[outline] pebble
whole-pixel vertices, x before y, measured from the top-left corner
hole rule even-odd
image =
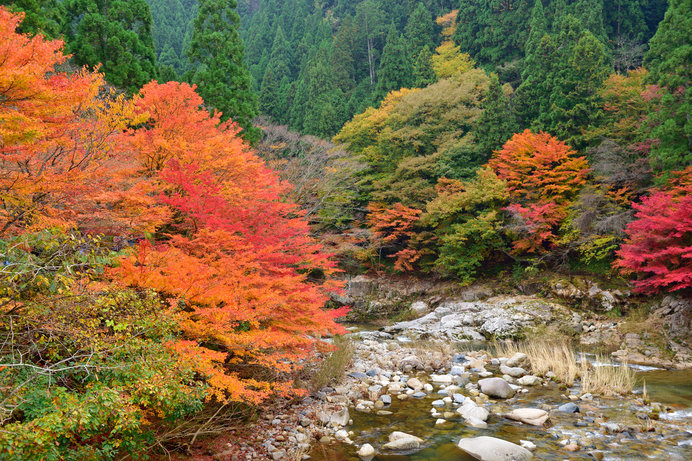
[[[559,411],[567,413],[576,413],[580,412],[580,410],[579,406],[574,403],[570,402],[569,402],[558,407],[558,411]]]

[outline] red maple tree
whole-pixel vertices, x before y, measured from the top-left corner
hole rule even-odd
[[[674,175],[666,190],[655,190],[651,195],[642,198],[640,202],[632,205],[636,212],[634,221],[629,224],[626,230],[628,238],[617,252],[618,258],[613,264],[627,274],[635,274],[639,277],[634,282],[637,292],[649,294],[686,290],[692,288],[692,166]]]
[[[310,235],[307,222],[296,205],[282,199],[282,194],[288,190],[239,137],[239,128],[232,122],[221,123],[218,114],[209,114],[202,106],[202,100],[190,85],[172,82],[161,85],[152,82],[143,88],[135,104],[135,114],[148,116],[143,125],[129,132],[126,136],[132,149],[139,154],[140,163],[160,184],[160,201],[174,210],[175,220],[168,224],[165,238],[151,247],[145,245],[135,254],[125,259],[115,273],[127,284],[155,289],[170,297],[171,306],[177,310],[184,339],[170,345],[188,360],[192,360],[211,385],[211,394],[221,401],[233,400],[257,403],[272,392],[287,393],[296,392],[289,381],[280,379],[313,350],[321,335],[344,331],[333,319],[344,314],[344,310],[322,310],[330,291],[339,287],[328,279],[336,270],[329,255]]]

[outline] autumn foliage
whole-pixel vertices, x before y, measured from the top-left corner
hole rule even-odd
[[[662,292],[669,293],[692,288],[692,166],[678,173],[666,190],[655,190],[652,194],[633,204],[635,219],[626,229],[628,238],[617,253],[619,258],[614,264],[625,273],[634,274],[638,277],[634,282],[637,291],[649,294]]]
[[[577,190],[585,183],[589,170],[585,156],[577,157],[575,152],[565,143],[547,133],[534,133],[526,129],[523,133],[516,134],[507,141],[501,150],[497,151],[489,163],[500,179],[504,180],[512,198],[525,202],[534,202],[543,203],[547,202],[564,203],[574,196]]]
[[[388,249],[390,254],[386,255],[394,260],[394,269],[400,271],[413,271],[415,263],[422,257],[421,252],[411,247],[419,231],[416,227],[421,215],[422,211],[397,203],[390,207],[376,203],[370,203],[369,210],[368,223],[372,229],[374,242],[378,249]]]
[[[150,82],[132,99],[117,97],[103,87],[102,75],[84,70],[69,74],[56,70],[65,60],[61,41],[47,41],[39,35],[32,38],[14,32],[22,17],[0,8],[0,128],[2,136],[0,147],[0,234],[22,236],[44,229],[57,229],[69,235],[105,234],[115,250],[125,247],[120,256],[100,256],[92,277],[77,279],[74,270],[88,263],[76,263],[61,279],[60,290],[85,289],[95,293],[126,292],[154,292],[165,304],[165,315],[175,321],[174,333],[163,343],[168,353],[200,376],[208,400],[257,404],[270,395],[300,393],[292,384],[292,374],[318,346],[323,335],[344,332],[333,320],[346,310],[323,310],[330,292],[340,289],[332,280],[336,264],[310,233],[307,222],[298,206],[285,198],[291,186],[281,181],[239,136],[239,127],[232,121],[222,122],[219,113],[209,114],[195,88],[187,84]],[[103,265],[115,263],[103,276]],[[2,298],[0,305],[18,300]],[[88,243],[83,243],[82,251],[88,254]]]
[[[506,208],[518,223],[510,228],[514,239],[513,245],[515,253],[541,254],[552,248],[558,238],[557,229],[567,214],[567,207],[580,189],[586,182],[586,178],[589,173],[588,164],[585,157],[577,157],[575,152],[565,143],[547,133],[533,133],[526,129],[523,133],[515,134],[490,160],[489,165],[496,173],[498,177],[506,182],[512,204]]]
[[[218,114],[210,115],[202,106],[202,100],[189,85],[172,82],[164,85],[152,83],[145,86],[135,104],[135,114],[149,114],[143,127],[130,131],[127,136],[144,167],[158,175],[162,191],[159,200],[175,210],[176,216],[165,244],[141,245],[137,253],[123,261],[116,273],[125,283],[154,289],[169,296],[172,308],[179,310],[178,316],[184,339],[172,345],[184,358],[198,364],[200,372],[207,376],[214,396],[220,401],[233,400],[257,403],[274,391],[286,394],[294,391],[288,383],[278,384],[275,376],[292,371],[296,361],[314,351],[315,337],[344,331],[332,321],[344,311],[325,311],[321,309],[335,286],[326,281],[334,272],[334,263],[309,234],[308,226],[297,206],[280,199],[287,189],[238,136],[239,128],[233,122],[221,123]],[[259,379],[252,369],[271,369],[272,379]]]

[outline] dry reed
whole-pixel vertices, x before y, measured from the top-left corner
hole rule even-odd
[[[581,387],[582,392],[610,396],[630,393],[634,387],[635,381],[635,373],[625,362],[617,366],[603,357],[597,356],[596,361],[597,365],[591,365],[583,356],[580,365]]]
[[[521,344],[511,343],[495,344],[496,353],[501,356],[510,357],[518,352],[523,353],[527,355],[532,373],[545,376],[549,372],[554,373],[557,380],[569,386],[573,385],[577,378],[580,378],[582,393],[589,393],[609,396],[628,393],[632,391],[635,381],[634,371],[629,368],[626,363],[616,366],[603,357],[596,357],[596,363],[604,365],[592,366],[583,355],[579,363],[577,362],[572,345],[565,340],[557,341],[536,341]]]
[[[531,369],[534,374],[545,376],[549,372],[554,373],[557,380],[569,386],[573,385],[574,381],[579,375],[579,368],[571,344],[567,341],[564,340],[560,341],[535,341],[528,343],[519,344],[511,343],[496,344],[496,350],[499,355],[509,357],[518,352],[525,353],[528,357]]]

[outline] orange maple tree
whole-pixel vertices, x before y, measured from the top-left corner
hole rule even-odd
[[[55,67],[65,62],[62,40],[49,41],[38,35],[31,37],[15,32],[24,14],[14,14],[0,7],[0,234],[18,232],[22,229],[37,229],[51,227],[76,227],[95,232],[106,231],[117,232],[153,230],[151,219],[156,213],[142,211],[153,205],[149,190],[143,190],[143,183],[134,178],[128,153],[117,148],[117,137],[127,123],[132,121],[130,103],[123,98],[115,98],[103,89],[103,75],[82,69],[72,74],[60,71]]]
[[[547,133],[532,133],[529,129],[517,134],[504,144],[503,148],[495,153],[489,163],[499,178],[506,181],[511,198],[524,202],[534,202],[543,203],[547,202],[564,203],[570,200],[585,182],[589,172],[588,163],[583,156],[577,157],[575,152],[565,143]]]
[[[514,236],[513,248],[516,253],[539,253],[547,251],[554,246],[558,238],[557,229],[567,215],[567,208],[579,190],[583,186],[590,171],[585,156],[577,157],[575,152],[565,143],[547,133],[532,133],[529,129],[517,134],[506,142],[501,150],[495,152],[489,164],[499,178],[505,181],[513,204],[505,208],[520,223],[512,228]]]
[[[344,310],[322,310],[329,292],[339,287],[328,279],[335,271],[334,263],[322,247],[309,234],[308,224],[295,204],[282,200],[282,194],[288,190],[240,138],[238,125],[220,121],[218,112],[211,115],[203,108],[203,102],[190,85],[173,82],[161,85],[153,82],[144,87],[135,102],[135,115],[147,116],[145,122],[126,136],[131,148],[138,153],[141,166],[157,177],[161,190],[159,200],[175,211],[175,220],[168,224],[165,239],[152,245],[142,244],[137,253],[123,260],[116,273],[126,284],[153,288],[169,296],[171,305],[177,312],[184,339],[171,344],[185,359],[194,362],[211,386],[211,395],[223,402],[230,400],[257,403],[272,392],[284,394],[296,392],[289,381],[280,379],[314,349],[321,334],[344,332],[333,319],[344,314]]]
[[[389,206],[377,203],[371,203],[368,207],[369,213],[368,218],[368,225],[372,229],[374,243],[378,250],[387,249],[394,251],[386,256],[394,259],[394,269],[398,271],[413,271],[415,263],[419,261],[422,256],[420,251],[412,247],[413,242],[418,236],[419,231],[416,226],[423,211],[408,207],[400,203]]]

